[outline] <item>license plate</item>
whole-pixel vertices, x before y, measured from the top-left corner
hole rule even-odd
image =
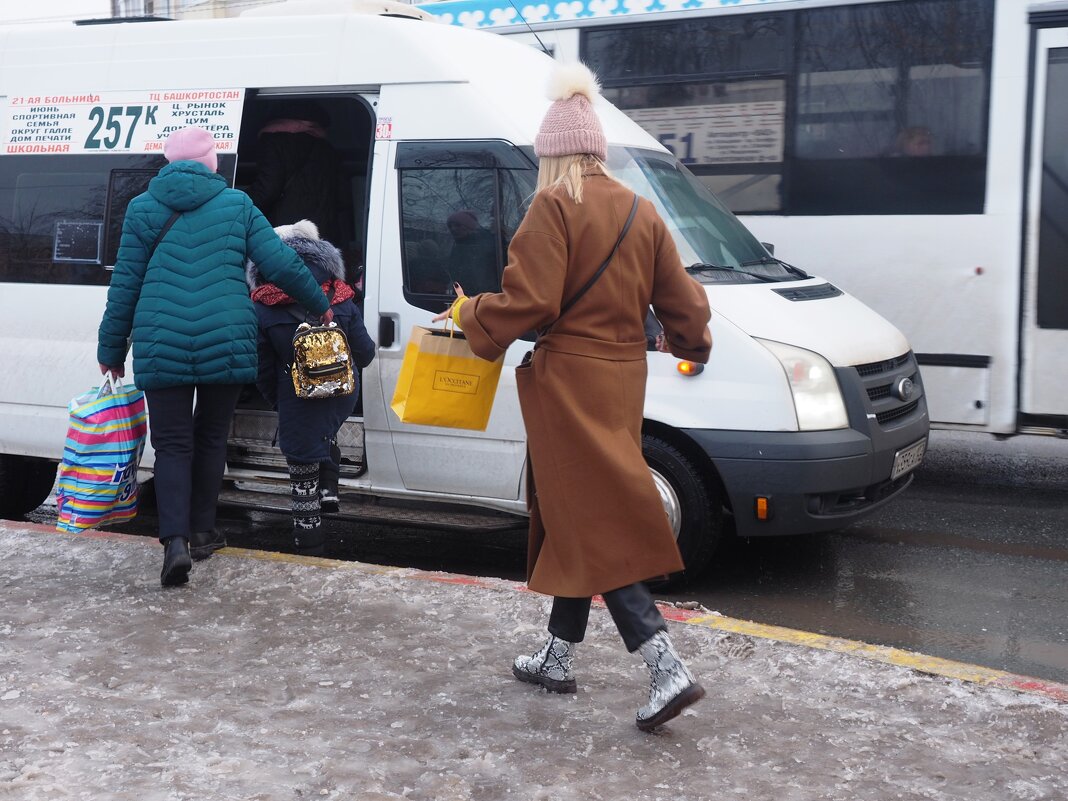
[[[926,450],[927,440],[923,439],[896,453],[890,479],[894,480],[917,467],[921,464]]]

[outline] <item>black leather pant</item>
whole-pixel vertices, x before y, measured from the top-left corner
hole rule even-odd
[[[633,653],[643,643],[659,631],[666,630],[666,624],[645,584],[639,582],[602,594],[605,602],[628,651]],[[569,598],[555,597],[553,603],[548,626],[549,633],[563,640],[574,643],[584,640],[592,598]]]

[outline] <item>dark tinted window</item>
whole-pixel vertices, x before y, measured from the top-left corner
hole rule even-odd
[[[416,158],[404,158],[400,165],[401,211],[405,296],[412,304],[438,312],[452,299],[452,282],[459,282],[467,294],[499,290],[508,246],[525,212],[536,183],[536,172],[532,166],[527,169],[503,169],[491,166],[452,166],[458,164],[495,164],[498,160],[440,157],[430,154]],[[431,168],[408,167],[404,164],[426,164]]]
[[[736,212],[777,212],[791,214],[972,213],[983,210],[987,120],[994,0],[905,0],[791,12],[629,25],[583,32],[582,53],[604,82],[606,96],[659,139]]]
[[[981,213],[985,186],[986,120],[992,37],[992,5],[972,0],[925,0],[921,2],[870,4],[811,10],[798,15],[797,41],[799,57],[794,138],[795,169],[791,174],[790,209],[796,213],[841,213],[850,207],[854,213]]]
[[[1038,327],[1054,329],[1068,329],[1068,148],[1065,144],[1065,132],[1068,128],[1068,47],[1049,50],[1047,76],[1041,186],[1041,208],[1039,220],[1038,253],[1038,278],[1036,296]]]
[[[625,28],[589,31],[583,41],[584,59],[592,66],[602,82],[614,85],[627,81],[674,80],[678,78],[760,72],[781,72],[786,68],[787,56],[782,16],[746,15],[747,16],[692,19],[682,22],[629,26]]]
[[[774,211],[782,208],[781,184],[785,129],[785,82],[780,76],[788,69],[789,53],[785,15],[747,15],[743,17],[719,17],[590,31],[583,38],[583,58],[594,68],[605,87],[604,95],[652,134],[735,210]]]
[[[161,156],[100,154],[6,156],[0,160],[0,282],[57,283],[107,285],[111,274],[103,268],[114,264],[126,208],[131,199],[145,190],[150,180],[166,162]],[[232,176],[234,156],[220,156],[220,173]]]

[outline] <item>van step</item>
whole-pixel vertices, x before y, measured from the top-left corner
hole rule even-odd
[[[357,522],[376,523],[428,529],[471,529],[483,531],[496,531],[513,530],[527,527],[527,518],[503,512],[451,505],[446,507],[403,503],[345,491],[343,487],[340,493],[341,512],[327,515],[330,519],[351,520]],[[290,511],[289,484],[271,484],[264,482],[235,482],[225,484],[219,495],[220,504],[283,512]]]

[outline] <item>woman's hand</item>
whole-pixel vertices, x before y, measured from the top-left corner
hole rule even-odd
[[[103,376],[110,372],[114,378],[123,378],[125,375],[125,369],[123,364],[116,367],[109,366],[101,363],[97,363]]]
[[[670,351],[665,335],[662,333],[656,336],[655,345],[657,351],[665,353],[669,353]]]
[[[466,296],[462,287],[459,283],[453,282],[453,288],[456,294],[456,300],[445,310],[432,318],[432,322],[439,322],[449,317],[458,303],[460,303],[462,299],[466,301]]]
[[[326,312],[320,317],[320,323],[323,325],[327,325],[333,320],[334,314],[332,308],[328,308]]]

